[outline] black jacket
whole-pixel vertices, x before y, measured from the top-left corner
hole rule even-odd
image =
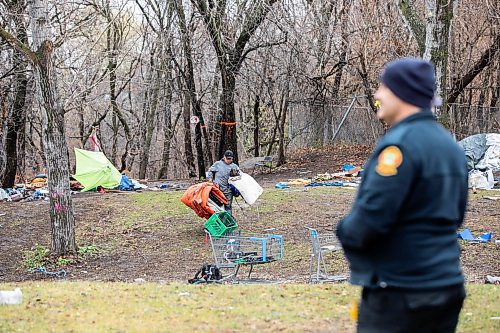
[[[372,288],[387,287],[414,289],[433,289],[463,283],[456,232],[463,221],[468,192],[466,159],[464,153],[447,131],[438,124],[430,111],[422,111],[405,119],[391,128],[378,144],[365,167],[365,172],[351,213],[338,224],[337,233],[350,264],[352,283]],[[400,152],[401,161],[387,156],[387,152]]]

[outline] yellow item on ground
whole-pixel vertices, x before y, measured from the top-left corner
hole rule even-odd
[[[350,316],[351,320],[356,321],[357,321],[358,317],[358,310],[359,306],[358,304],[358,300],[354,299],[356,300],[352,300],[350,310]]]
[[[310,181],[312,180],[304,179],[291,179],[287,182],[282,182],[282,184],[291,185],[306,185],[312,182]]]
[[[48,185],[48,179],[46,178],[36,178],[31,182],[31,186],[35,188],[40,188]]]

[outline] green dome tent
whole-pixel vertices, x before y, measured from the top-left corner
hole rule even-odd
[[[83,192],[91,190],[99,186],[110,189],[118,187],[120,183],[122,176],[120,173],[106,157],[102,152],[93,152],[75,148],[76,164],[76,173],[73,177],[84,186]]]

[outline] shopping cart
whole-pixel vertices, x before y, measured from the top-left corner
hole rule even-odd
[[[241,266],[250,266],[248,277],[249,280],[254,265],[266,264],[283,258],[283,239],[282,235],[277,235],[271,234],[260,236],[254,236],[244,235],[238,230],[220,237],[216,237],[207,232],[213,252],[215,262],[219,269],[231,269],[232,271],[229,275],[224,277],[221,282],[230,280],[234,282],[238,281],[237,275]]]
[[[309,227],[305,227],[309,232],[312,248],[310,267],[310,283],[319,282],[335,282],[347,280],[349,276],[343,275],[330,275],[325,261],[325,257],[327,254],[338,253],[342,253],[342,246],[334,233],[325,233],[319,234],[317,230]]]

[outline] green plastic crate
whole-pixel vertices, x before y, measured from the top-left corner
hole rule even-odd
[[[204,227],[211,235],[215,237],[219,237],[224,235],[236,229],[238,226],[235,220],[231,216],[231,215],[224,211],[220,211],[222,212],[217,212],[212,215],[205,223]]]

